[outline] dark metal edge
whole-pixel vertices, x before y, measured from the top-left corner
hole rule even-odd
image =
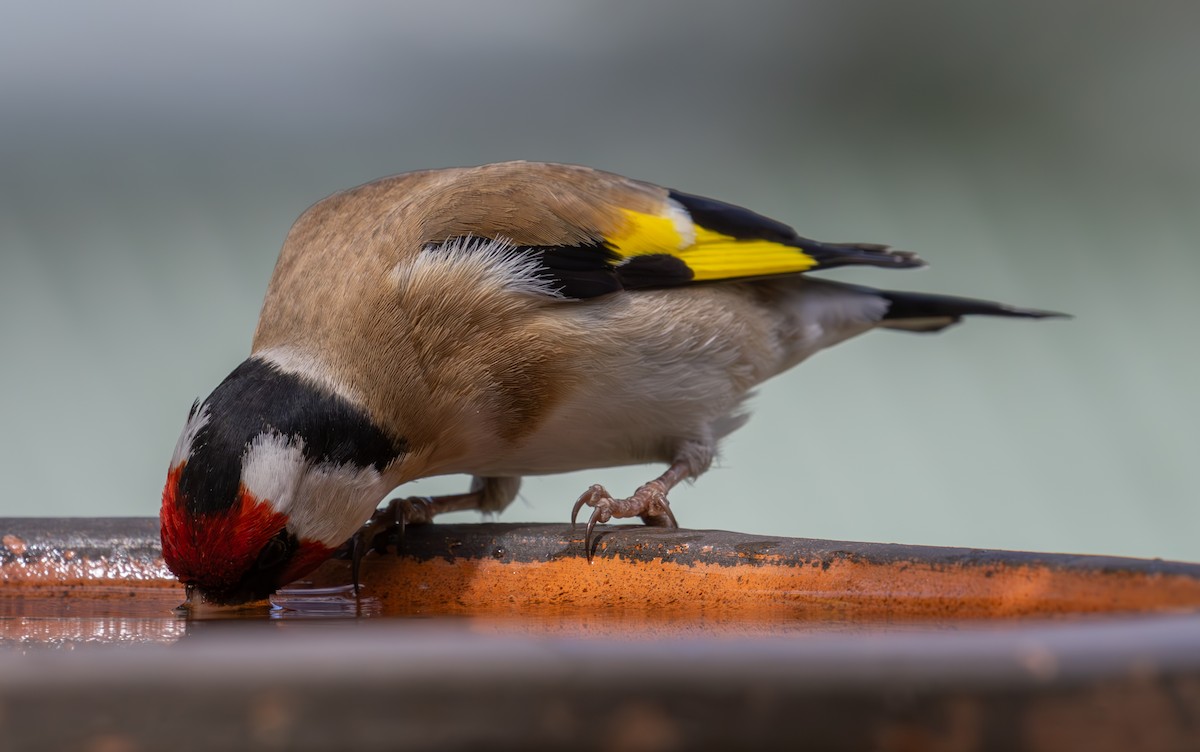
[[[726,566],[829,566],[836,561],[850,561],[874,565],[920,564],[929,568],[1023,566],[1090,572],[1126,572],[1147,575],[1176,575],[1200,579],[1200,564],[1152,559],[828,540],[756,535],[724,531],[650,528],[638,525],[600,526],[596,557],[667,561],[685,565],[702,563]],[[8,545],[0,545],[0,567],[18,560],[50,562],[72,557],[146,560],[162,557],[157,518],[29,518],[0,518],[0,538],[20,541],[19,555]],[[559,524],[483,523],[410,526],[399,543],[403,555],[419,560],[492,559],[509,562],[536,562],[584,556],[582,530]]]

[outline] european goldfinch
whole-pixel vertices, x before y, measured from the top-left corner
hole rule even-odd
[[[743,401],[755,386],[825,348],[875,328],[935,332],[970,314],[1038,318],[1057,314],[965,298],[878,290],[812,278],[806,273],[853,264],[902,269],[924,265],[916,255],[879,245],[823,243],[800,237],[789,226],[732,205],[579,166],[513,162],[476,167],[413,172],[334,194],[304,212],[286,238],[266,296],[250,354],[206,399],[193,405],[172,457],[160,508],[164,559],[180,580],[212,603],[258,600],[316,567],[360,528],[392,489],[414,479],[457,472],[475,476],[470,492],[404,508],[410,521],[453,509],[502,510],[515,498],[521,476],[642,463],[667,463],[667,471],[622,500],[593,485],[574,507],[591,506],[587,544],[594,524],[628,516],[673,525],[667,494],[675,484],[706,472],[722,438],[746,421]]]

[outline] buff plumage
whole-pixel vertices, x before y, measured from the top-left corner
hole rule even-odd
[[[263,596],[313,566],[360,527],[393,488],[416,478],[449,473],[475,475],[473,490],[414,508],[400,504],[397,514],[423,520],[447,509],[501,510],[514,499],[521,476],[647,462],[665,462],[667,471],[623,500],[594,485],[575,507],[591,507],[589,527],[614,517],[640,516],[649,523],[675,523],[666,495],[674,485],[706,471],[722,438],[745,421],[744,399],[752,388],[828,346],[875,328],[935,331],[972,314],[1035,318],[1056,314],[964,298],[876,290],[816,279],[809,273],[850,263],[904,269],[924,265],[916,255],[874,245],[815,242],[746,209],[583,167],[517,162],[399,175],[334,195],[304,212],[286,239],[267,294],[250,357],[191,414],[173,461],[163,503],[164,543],[173,571],[215,601],[234,602]]]

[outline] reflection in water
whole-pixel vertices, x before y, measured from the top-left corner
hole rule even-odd
[[[16,617],[0,619],[0,648],[29,648],[34,646],[71,649],[82,644],[117,644],[172,643],[183,637],[186,625],[177,619],[115,618],[64,618]]]
[[[1028,628],[1031,623],[1050,620],[927,620],[804,616],[782,612],[768,618],[747,618],[745,614],[700,613],[674,614],[658,610],[630,608],[591,609],[564,607],[465,616],[404,612],[365,592],[356,599],[351,586],[291,588],[280,591],[270,601],[243,608],[180,612],[181,592],[171,589],[73,591],[69,594],[0,597],[0,650],[71,649],[84,644],[171,644],[184,640],[224,639],[233,632],[270,633],[321,624],[353,628],[364,623],[385,624],[399,635],[435,630],[452,634],[588,639],[629,642],[685,638],[724,639],[800,638],[831,634],[856,635],[968,630],[986,625],[989,629]],[[1095,621],[1086,617],[1073,617],[1078,621]]]
[[[282,589],[270,597],[271,609],[270,617],[274,619],[366,617],[382,615],[382,607],[379,600],[364,594],[356,595],[354,585],[344,585],[324,588],[294,586]]]
[[[73,590],[69,595],[37,595],[0,598],[0,649],[9,648],[24,650],[35,646],[68,649],[84,644],[114,644],[173,643],[183,636],[187,625],[172,614],[172,607],[178,602],[178,594],[173,590],[122,590],[118,592],[110,588],[94,588],[98,592],[85,594]]]

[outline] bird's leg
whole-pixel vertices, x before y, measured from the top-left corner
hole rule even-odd
[[[436,515],[447,512],[480,509],[484,496],[482,489],[467,493],[432,497],[408,497],[389,500],[386,505],[377,509],[372,516],[351,538],[342,548],[343,556],[348,555],[351,560],[352,576],[356,596],[359,591],[361,558],[371,549],[381,554],[385,552],[389,541],[397,541],[396,552],[400,553],[398,542],[409,524],[429,524]]]
[[[661,476],[639,487],[628,499],[615,499],[602,485],[593,485],[577,500],[572,510],[571,523],[574,528],[578,513],[585,505],[593,508],[586,527],[585,547],[589,564],[593,558],[593,535],[596,524],[608,522],[611,518],[624,518],[639,516],[648,526],[679,527],[669,504],[666,494],[683,480],[695,474],[690,461],[676,460]]]
[[[407,525],[427,524],[432,522],[435,516],[450,512],[476,510],[480,509],[484,495],[482,490],[465,493],[431,497],[408,497],[389,500],[385,506],[378,508],[359,532],[366,532],[370,537],[370,548],[382,553],[388,543],[388,534],[394,532],[402,536]]]
[[[356,595],[358,591],[360,562],[369,549],[384,554],[389,542],[395,542],[397,555],[401,552],[398,543],[408,525],[432,523],[434,517],[447,512],[477,510],[485,512],[500,511],[515,499],[520,485],[520,477],[475,477],[470,492],[432,497],[410,497],[393,499],[375,511],[371,517],[338,552],[339,558],[351,558],[352,574]]]

